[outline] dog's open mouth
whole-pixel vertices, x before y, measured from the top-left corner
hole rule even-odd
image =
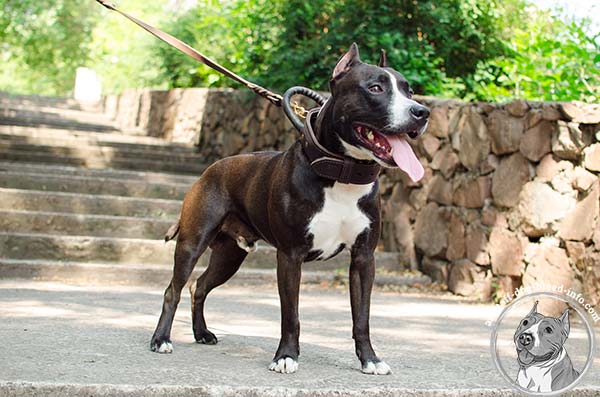
[[[380,160],[389,165],[398,167],[408,174],[411,179],[416,182],[422,178],[424,174],[424,170],[422,166],[408,142],[406,140],[406,136],[413,138],[419,135],[417,131],[411,131],[404,133],[393,135],[384,134],[364,124],[355,124],[353,129],[361,145],[366,149],[370,151]]]
[[[518,357],[520,362],[526,365],[530,364],[534,361],[535,357],[534,355],[530,353],[527,349],[523,348],[521,350],[517,349],[517,351]]]

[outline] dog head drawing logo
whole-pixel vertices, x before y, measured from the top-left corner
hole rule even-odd
[[[530,311],[521,321],[514,334],[514,342],[516,346],[517,358],[520,367],[517,378],[518,385],[531,391],[542,392],[550,392],[559,390],[569,385],[577,379],[579,374],[573,367],[572,363],[564,347],[570,331],[569,313],[567,308],[559,318],[545,316],[537,311],[538,300]]]

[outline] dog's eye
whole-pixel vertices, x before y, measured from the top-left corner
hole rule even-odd
[[[551,334],[553,333],[553,331],[551,327],[546,327],[545,329],[546,333]]]
[[[409,98],[413,98],[412,97],[414,94],[414,92],[412,88],[409,88],[408,92],[409,96]]]
[[[383,88],[378,84],[374,84],[370,86],[369,86],[368,90],[372,93],[381,93],[383,92]]]
[[[529,322],[527,321],[529,320],[523,320],[522,324],[523,326],[527,326]]]

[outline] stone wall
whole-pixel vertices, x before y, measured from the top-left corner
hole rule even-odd
[[[120,128],[128,133],[160,137],[170,141],[196,145],[206,157],[208,163],[223,157],[239,153],[263,150],[278,150],[287,148],[298,136],[291,124],[286,120],[281,110],[265,100],[246,90],[193,88],[191,89],[176,89],[168,91],[130,90],[119,96],[109,96],[104,99],[105,112],[114,118]]]
[[[583,292],[597,306],[600,302],[600,223],[599,219],[600,188],[598,180],[600,169],[600,106],[577,103],[536,103],[517,101],[505,105],[482,103],[473,104],[430,98],[417,98],[432,110],[428,133],[413,143],[426,171],[424,179],[414,184],[399,170],[385,170],[380,178],[384,217],[381,249],[401,252],[404,258],[402,266],[423,271],[435,280],[446,284],[455,293],[487,299],[503,296],[521,285],[530,286],[538,282],[557,284]],[[286,148],[298,137],[280,109],[246,91],[195,89],[167,91],[133,90],[105,100],[106,111],[125,129],[174,141],[196,144],[209,162],[235,153]]]
[[[600,107],[573,103],[564,104],[515,102],[504,105],[482,103],[468,104],[449,101],[425,100],[432,108],[432,117],[428,132],[416,145],[421,160],[426,166],[426,177],[415,185],[398,171],[387,172],[381,177],[384,200],[384,226],[383,241],[385,249],[404,252],[409,263],[441,282],[445,282],[451,291],[463,295],[474,295],[485,300],[510,294],[519,286],[532,286],[537,283],[558,284],[586,293],[596,306],[600,301],[600,224],[599,220],[600,124]]]

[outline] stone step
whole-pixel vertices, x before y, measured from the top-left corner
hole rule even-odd
[[[45,174],[70,176],[107,178],[145,181],[151,183],[185,184],[191,186],[199,177],[195,176],[176,174],[172,174],[161,172],[150,172],[126,170],[102,169],[91,169],[79,167],[35,163],[17,162],[4,162],[0,161],[0,172],[4,171],[19,172],[38,174]]]
[[[5,101],[0,100],[2,111],[0,114],[4,117],[13,118],[22,118],[27,119],[32,118],[52,121],[56,120],[67,121],[74,121],[82,123],[97,124],[111,126],[115,125],[114,119],[100,110],[102,109],[97,107],[83,106],[57,107],[50,103],[17,102]]]
[[[178,218],[182,204],[179,200],[151,199],[105,195],[96,195],[28,190],[0,188],[0,209],[7,210],[57,212],[80,214],[123,216],[173,220]]]
[[[161,183],[152,183],[142,180],[134,180],[118,178],[107,178],[65,175],[56,175],[41,173],[10,171],[4,171],[0,168],[0,187],[5,188],[43,191],[66,192],[84,194],[90,194],[123,196],[143,198],[156,198],[174,200],[182,200],[189,188],[189,184],[159,182]]]
[[[0,92],[0,106],[5,107],[13,106],[17,105],[25,107],[50,107],[58,109],[80,110],[83,108],[90,109],[94,109],[93,111],[97,112],[101,111],[100,103],[93,104],[87,103],[83,103],[71,98],[59,97],[50,97],[34,95],[27,95],[15,94],[4,92]]]
[[[112,133],[101,133],[85,131],[62,129],[38,128],[15,126],[6,126],[0,125],[0,136],[7,138],[9,137],[34,142],[41,140],[48,139],[57,142],[74,140],[102,146],[134,145],[143,148],[168,148],[169,151],[181,151],[185,152],[194,151],[194,147],[186,144],[169,142],[156,137],[126,135],[120,132]]]
[[[45,233],[59,235],[132,238],[147,239],[162,239],[170,226],[177,221],[177,218],[171,219],[160,219],[120,216],[63,213],[55,212],[28,211],[16,210],[0,210],[0,230],[9,233]]]
[[[91,146],[102,148],[131,149],[153,151],[158,151],[166,153],[197,155],[197,149],[192,146],[184,146],[164,141],[156,143],[150,143],[122,142],[119,140],[115,141],[109,137],[105,136],[110,134],[103,134],[102,139],[88,137],[86,132],[82,133],[78,131],[78,135],[66,134],[59,136],[52,136],[37,134],[34,136],[6,133],[0,133],[0,139],[22,144],[31,143],[42,145],[70,147]]]
[[[117,126],[113,118],[103,112],[100,106],[95,106],[89,103],[73,103],[69,104],[65,103],[61,104],[47,101],[29,100],[12,100],[8,98],[0,98],[0,123],[12,125],[30,125],[37,126],[42,125],[55,126],[76,126],[85,129],[102,131],[109,130],[116,130]]]
[[[172,275],[172,267],[163,265],[149,265],[131,264],[126,267],[108,263],[88,263],[42,260],[28,260],[0,258],[0,279],[32,279],[40,281],[58,281],[70,283],[104,285],[116,284],[123,285],[151,285],[166,288]],[[244,262],[243,266],[227,284],[254,284],[258,285],[276,283],[277,274],[275,268],[265,269],[251,267],[252,262]],[[402,273],[400,274],[376,274],[375,281],[375,286],[402,286],[427,285],[431,283],[429,276],[414,274]],[[330,270],[303,270],[301,283],[306,284],[314,284],[331,283],[335,281],[348,282],[348,267],[342,271]],[[192,274],[189,283],[197,279],[206,268],[204,264],[199,263]]]
[[[72,262],[111,262],[123,264],[139,263],[162,264],[168,264],[172,262],[174,245],[160,240],[84,236],[61,236],[49,234],[23,233],[10,233],[0,232],[0,256],[13,259],[42,259]]]
[[[88,263],[112,263],[126,266],[132,264],[172,265],[175,246],[174,242],[165,243],[161,240],[103,237],[79,236],[62,236],[47,234],[23,233],[10,233],[0,232],[0,257],[11,259],[32,260],[43,260]],[[276,263],[276,251],[271,247],[260,243],[257,251],[249,254],[244,262],[244,266],[254,268],[274,268]],[[326,270],[347,269],[350,262],[349,253],[345,251],[327,261],[317,261],[304,264],[303,268],[309,270]],[[394,270],[399,268],[399,257],[397,253],[383,252],[376,252],[377,268]],[[209,255],[203,255],[199,262],[199,266],[206,266]]]
[[[59,145],[50,139],[32,142],[20,140],[9,139],[0,139],[0,151],[12,151],[29,152],[59,156],[76,157],[83,158],[90,162],[94,159],[98,159],[98,162],[110,163],[112,159],[135,159],[177,163],[200,163],[202,158],[200,155],[191,151],[186,152],[180,151],[171,151],[167,148],[140,148],[135,145],[111,147],[104,147],[93,144],[86,144],[83,142],[70,142],[66,145]]]
[[[109,168],[147,171],[160,171],[193,175],[200,175],[206,167],[206,165],[196,161],[193,162],[181,163],[166,161],[158,161],[129,158],[109,158],[97,156],[93,156],[89,157],[84,154],[72,153],[69,155],[64,155],[49,153],[40,153],[29,150],[11,150],[0,150],[0,160],[5,161],[16,161],[35,162],[51,164],[58,164],[74,166],[79,166],[91,168]]]
[[[55,114],[54,117],[48,117],[48,115],[40,115],[38,110],[31,110],[1,109],[0,114],[0,125],[4,125],[28,127],[54,128],[67,129],[74,129],[82,131],[105,132],[113,132],[119,130],[113,123],[105,123],[103,119],[96,122],[89,120],[81,120],[61,118],[59,114]]]

